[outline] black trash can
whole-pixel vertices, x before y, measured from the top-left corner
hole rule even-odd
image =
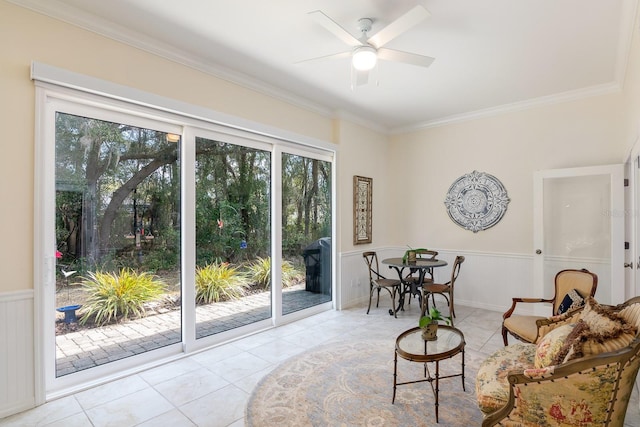
[[[331,295],[331,238],[325,237],[317,240],[304,248],[302,255],[304,259],[306,272],[305,279],[305,290],[316,293],[321,293],[327,295]]]

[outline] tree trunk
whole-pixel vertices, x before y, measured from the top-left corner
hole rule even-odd
[[[111,235],[111,230],[118,210],[127,197],[143,180],[149,176],[160,167],[164,165],[177,161],[177,155],[173,146],[172,148],[159,155],[153,160],[137,172],[126,182],[114,192],[100,223],[100,253],[104,254],[108,248],[109,242]]]

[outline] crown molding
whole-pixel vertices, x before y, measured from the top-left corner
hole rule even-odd
[[[390,134],[396,134],[407,133],[424,129],[447,125],[504,114],[520,111],[533,108],[578,100],[596,96],[621,92],[621,85],[615,82],[591,87],[527,100],[503,105],[450,116],[437,119],[410,126],[391,129]]]
[[[336,110],[334,114],[334,118],[351,122],[352,123],[366,128],[384,135],[390,135],[390,129],[377,123],[367,119],[365,119],[348,111],[344,110]]]

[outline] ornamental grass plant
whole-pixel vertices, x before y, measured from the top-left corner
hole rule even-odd
[[[123,268],[117,273],[111,273],[99,271],[89,272],[87,277],[82,277],[82,285],[88,296],[83,308],[84,314],[79,322],[84,325],[90,318],[98,325],[103,325],[115,321],[124,320],[134,317],[142,317],[146,314],[144,304],[159,298],[164,294],[165,284],[150,273],[144,272],[137,272],[129,268]]]
[[[240,298],[245,295],[249,284],[249,280],[246,274],[227,263],[214,262],[202,267],[197,267],[195,280],[196,284],[196,303],[204,304]]]
[[[248,269],[250,278],[252,282],[265,289],[269,289],[271,282],[271,257],[266,258],[258,257],[256,261],[249,265]],[[285,260],[282,264],[282,282],[283,288],[291,286],[297,279],[300,274],[296,269],[291,262]]]

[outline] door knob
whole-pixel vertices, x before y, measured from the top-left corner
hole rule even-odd
[[[633,268],[633,263],[624,263],[624,268]]]
[[[543,253],[542,252],[540,249],[538,249],[534,252],[539,255]]]

